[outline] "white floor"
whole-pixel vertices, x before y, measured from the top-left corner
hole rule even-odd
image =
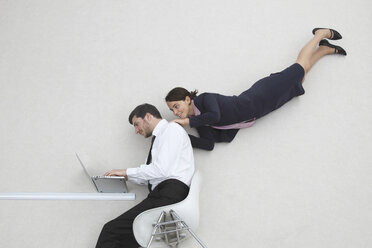
[[[372,2],[365,0],[346,1],[244,0],[225,1],[163,0],[158,1],[118,0],[12,1],[0,0],[0,192],[92,192],[91,185],[84,179],[74,151],[84,154],[92,172],[102,173],[112,168],[136,167],[146,159],[151,141],[135,134],[127,119],[130,112],[137,105],[146,102],[156,105],[167,119],[173,118],[163,99],[171,88],[178,86],[229,95],[238,94],[266,75],[283,69],[294,62],[301,47],[312,37],[311,30],[315,27],[332,27],[340,31],[344,38],[333,43],[342,45],[348,52],[348,57],[330,56],[322,59],[308,75],[304,85],[307,94],[292,101],[273,113],[257,121],[253,128],[240,131],[231,144],[218,144],[212,152],[195,150],[196,163],[205,180],[201,193],[201,222],[197,234],[210,247],[312,247],[372,247],[372,110],[372,54],[371,47]],[[146,188],[130,184],[138,199],[129,202],[99,201],[0,201],[0,247],[14,248],[67,247],[93,247],[103,224],[127,210],[146,196]],[[198,247],[191,241],[182,247]]]

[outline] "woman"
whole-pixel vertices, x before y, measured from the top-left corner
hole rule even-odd
[[[250,88],[242,93],[238,96],[228,96],[212,93],[204,93],[197,96],[197,91],[190,92],[183,88],[178,87],[171,90],[165,98],[167,104],[171,111],[180,118],[172,121],[184,126],[188,125],[197,129],[200,138],[190,135],[189,134],[193,147],[199,148],[207,150],[213,150],[215,142],[231,142],[234,138],[239,129],[252,126],[255,120],[280,107],[294,97],[303,95],[305,92],[302,86],[305,76],[319,59],[330,54],[337,54],[346,56],[346,51],[341,47],[329,43],[326,39],[333,40],[341,39],[342,37],[336,30],[323,28],[315,28],[313,31],[314,36],[301,50],[295,63],[281,72],[272,74],[258,81]]]

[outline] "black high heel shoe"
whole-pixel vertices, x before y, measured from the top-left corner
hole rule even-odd
[[[335,30],[331,29],[328,29],[330,30],[331,34],[331,38],[328,39],[333,40],[337,40],[342,39],[342,37],[340,33]],[[315,36],[315,32],[320,29],[327,29],[329,28],[314,28],[312,31],[312,32]]]
[[[319,46],[325,46],[330,47],[335,49],[335,54],[338,54],[346,56],[347,54],[346,52],[342,47],[334,45],[328,42],[328,41],[324,39],[319,42]]]

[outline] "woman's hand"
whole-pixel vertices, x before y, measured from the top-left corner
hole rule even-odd
[[[170,122],[174,122],[182,126],[183,127],[187,126],[188,124],[189,126],[189,118],[185,118],[181,119],[175,119]]]
[[[128,180],[128,177],[126,173],[126,169],[114,169],[110,171],[105,173],[104,176],[120,176],[125,177],[126,180]]]

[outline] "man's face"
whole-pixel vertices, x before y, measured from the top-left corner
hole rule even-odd
[[[142,135],[146,138],[152,136],[152,131],[150,127],[149,123],[146,119],[148,118],[147,115],[143,118],[137,118],[135,115],[132,119],[132,122],[135,129],[135,133],[137,134],[141,134]]]

